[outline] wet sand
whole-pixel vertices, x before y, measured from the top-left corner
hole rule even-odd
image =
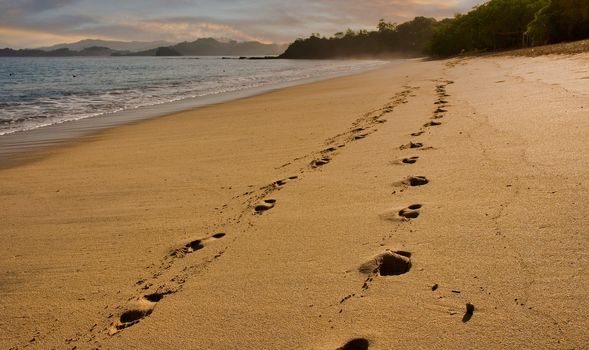
[[[485,58],[407,63],[357,75],[295,87],[107,130],[68,146],[46,150],[32,161],[0,171],[0,313],[0,348],[155,349],[264,349],[519,348],[582,349],[589,343],[588,242],[589,118],[588,55],[530,58]]]

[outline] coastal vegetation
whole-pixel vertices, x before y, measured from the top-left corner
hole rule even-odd
[[[454,18],[438,21],[432,18],[418,17],[410,21],[399,25],[381,20],[375,31],[353,30],[337,33],[331,37],[323,37],[316,33],[305,39],[299,39],[292,43],[281,58],[328,58],[396,55],[420,55],[447,56],[467,52],[481,52],[501,50],[563,42],[589,38],[589,0],[492,0],[474,8],[466,14],[457,14]]]
[[[456,15],[454,19],[442,21],[432,39],[427,52],[436,55],[452,55],[462,52],[502,50],[528,46],[534,46],[589,38],[589,1],[583,0],[493,0],[475,8],[466,15]]]
[[[378,25],[376,31],[361,30],[357,31],[349,29],[344,32],[340,32],[331,37],[322,37],[318,34],[312,34],[308,39],[298,39],[279,57],[284,58],[323,58],[348,57],[382,56],[401,53],[412,54],[419,54],[425,51],[435,32],[439,22],[432,18],[417,17],[411,21],[399,25],[381,20]]]

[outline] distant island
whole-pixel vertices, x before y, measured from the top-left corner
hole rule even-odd
[[[163,42],[118,42],[95,40],[85,40],[70,44],[61,44],[46,48],[32,49],[22,49],[18,50],[9,48],[0,49],[0,57],[96,57],[119,56],[239,56],[247,55],[256,56],[275,56],[284,52],[286,46],[277,44],[266,44],[254,41],[242,42],[232,41],[221,41],[211,38],[203,38],[190,42],[184,42],[167,46],[160,46]],[[137,52],[130,49],[141,47]]]

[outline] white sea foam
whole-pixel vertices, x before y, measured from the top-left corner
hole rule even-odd
[[[118,112],[190,99],[297,81],[312,78],[316,79],[337,75],[348,74],[382,65],[384,61],[232,60],[223,60],[219,58],[183,59],[122,57],[118,58],[0,58],[0,135],[4,135],[70,121],[101,116]]]

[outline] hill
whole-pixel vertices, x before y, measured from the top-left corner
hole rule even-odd
[[[167,47],[172,52],[176,52],[184,56],[264,56],[279,55],[286,49],[286,45],[270,44],[265,44],[254,41],[245,42],[229,41],[221,41],[211,38],[203,38],[190,42],[183,42],[176,45]],[[156,56],[156,48],[142,51],[129,53],[115,54],[118,56]],[[158,48],[163,50],[163,47]]]
[[[52,51],[66,48],[73,51],[80,51],[87,48],[94,47],[103,47],[108,48],[114,51],[140,51],[152,49],[159,47],[172,45],[172,43],[165,41],[156,41],[148,42],[132,41],[128,42],[122,41],[110,41],[95,39],[86,39],[73,43],[67,43],[59,44],[47,47],[38,48],[38,50],[47,51]]]

